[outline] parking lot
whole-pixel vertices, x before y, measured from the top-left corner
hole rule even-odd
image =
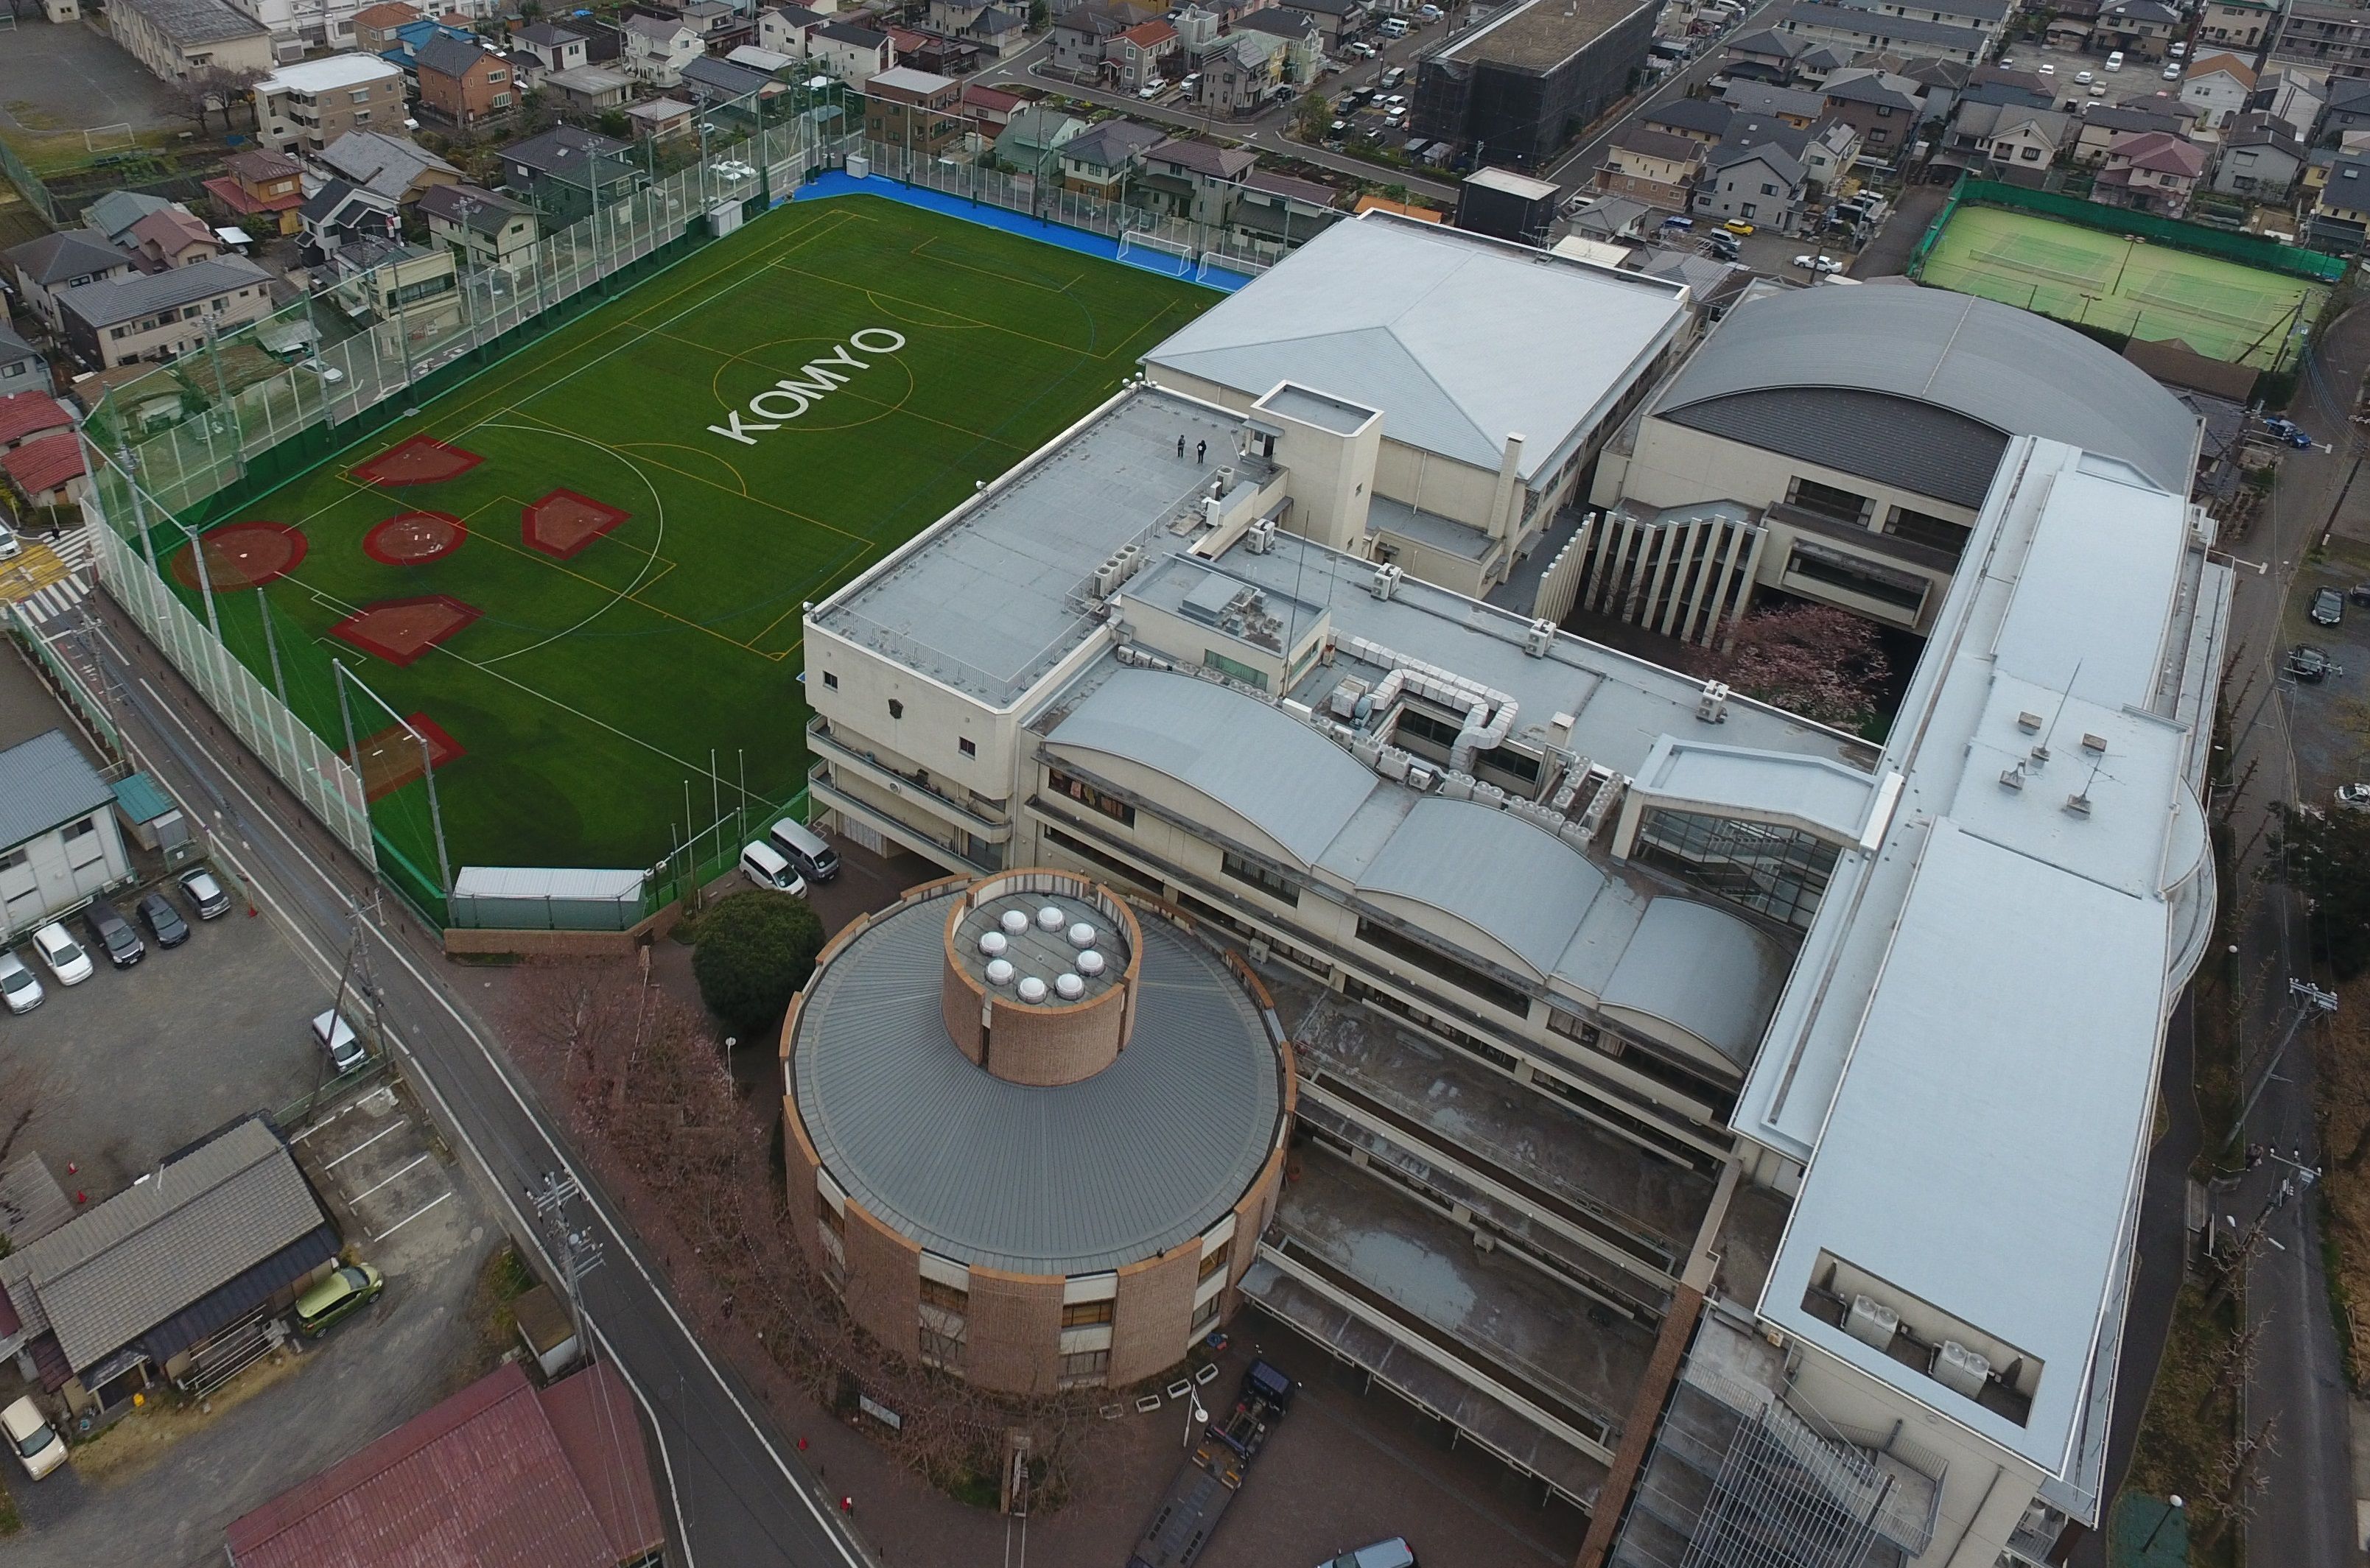
[[[2172,61],[2149,62],[2130,55],[2120,71],[2108,71],[2105,56],[2019,43],[2009,48],[2002,63],[2008,69],[2041,75],[2054,93],[2057,109],[2079,113],[2082,104],[2096,102],[2123,103],[2143,100],[2160,95],[2168,100],[2179,97],[2180,80],[2163,78],[2162,72]]]
[[[2334,790],[2341,784],[2370,779],[2370,759],[2365,759],[2363,719],[2365,683],[2370,683],[2370,607],[2351,600],[2342,606],[2341,620],[2334,626],[2313,624],[2307,613],[2316,590],[2328,587],[2343,595],[2357,585],[2370,584],[2370,546],[2340,537],[2325,558],[2300,563],[2284,617],[2282,655],[2297,643],[2321,649],[2338,670],[2317,683],[2282,675],[2296,721],[2290,727],[2295,752],[2297,801],[2323,809],[2331,808]],[[2253,712],[2256,693],[2249,694],[2239,711],[2239,722]]]
[[[430,1255],[447,1250],[449,1213],[456,1190],[447,1169],[450,1158],[408,1095],[391,1082],[380,1082],[297,1131],[290,1139],[299,1161],[351,1243],[385,1272],[424,1250]]]

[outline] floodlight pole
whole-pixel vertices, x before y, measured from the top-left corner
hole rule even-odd
[[[266,589],[259,584],[256,589],[269,657],[276,692],[282,708],[288,708],[289,701]]]
[[[426,737],[407,722],[399,720],[420,746],[442,881],[439,892],[449,898],[454,884],[434,777],[431,748]]]
[[[331,661],[346,745],[346,759],[355,771],[357,781],[361,782],[362,762],[360,759],[349,699],[345,688],[346,674],[341,660],[333,658]],[[365,786],[363,807],[367,812],[367,790]]]
[[[209,571],[203,555],[201,535],[176,519],[171,520],[188,539],[196,567],[207,614],[210,630],[218,646],[224,641]]]
[[[161,574],[141,498],[141,494],[136,466],[129,443],[125,441],[119,443],[116,455],[119,467],[124,474],[134,521],[140,536],[144,555],[152,575],[161,580]]]

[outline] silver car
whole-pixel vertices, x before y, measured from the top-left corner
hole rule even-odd
[[[45,998],[44,990],[37,978],[14,951],[0,951],[0,999],[10,1013],[21,1014],[38,1007]]]

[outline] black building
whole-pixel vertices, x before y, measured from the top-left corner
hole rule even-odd
[[[1558,210],[1559,188],[1552,183],[1496,167],[1485,167],[1467,177],[1461,184],[1455,221],[1456,227],[1499,238],[1536,246],[1545,246]]]
[[[1414,95],[1413,132],[1418,138],[1455,142],[1474,151],[1476,162],[1535,168],[1544,166],[1554,155],[1625,95],[1642,67],[1653,40],[1654,3],[1636,4],[1634,0],[1530,0],[1421,63]]]

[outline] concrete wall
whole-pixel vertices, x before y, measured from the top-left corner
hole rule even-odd
[[[80,820],[91,823],[91,830],[69,839],[65,835],[69,823],[17,847],[24,861],[0,868],[0,921],[9,933],[29,930],[59,912],[76,906],[131,876],[131,867],[113,810],[102,807]]]

